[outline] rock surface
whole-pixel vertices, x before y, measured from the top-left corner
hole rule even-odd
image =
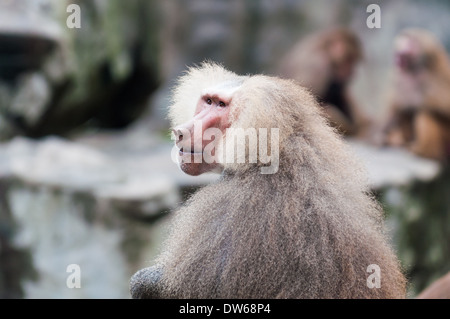
[[[18,135],[33,137],[40,137],[52,134],[64,135],[89,121],[91,126],[109,128],[123,128],[133,121],[146,109],[149,96],[159,85],[160,78],[156,59],[158,52],[156,25],[157,4],[153,1],[131,0],[126,2],[120,1],[82,1],[78,2],[80,28],[70,28],[66,21],[73,12],[67,8],[74,1],[62,0],[17,0],[0,2],[0,125],[0,140],[5,140]]]
[[[40,140],[16,138],[9,142],[0,144],[0,208],[0,220],[6,219],[4,234],[0,228],[1,245],[7,248],[0,252],[0,257],[8,251],[15,254],[22,270],[14,269],[0,258],[0,274],[13,273],[16,278],[10,284],[0,276],[0,297],[57,298],[129,298],[128,281],[136,270],[149,265],[150,258],[155,254],[161,239],[166,212],[178,206],[182,199],[182,189],[210,182],[218,175],[206,175],[197,179],[184,175],[170,159],[171,144],[143,136],[136,132],[125,134],[106,133],[80,138],[75,142],[55,137],[50,137]],[[70,274],[65,269],[72,264],[80,265],[82,289],[69,289],[65,283]],[[129,143],[137,137],[142,143]],[[27,256],[31,256],[29,261],[19,263]]]
[[[441,166],[438,162],[416,156],[406,150],[398,148],[384,148],[371,146],[358,141],[350,141],[349,143],[356,155],[365,163],[371,188],[375,190],[388,187],[396,186],[396,187],[408,185],[418,181],[423,182],[429,182],[436,178],[441,173]]]

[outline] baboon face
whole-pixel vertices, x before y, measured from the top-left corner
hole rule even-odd
[[[223,141],[226,129],[230,127],[231,123],[229,115],[230,111],[233,107],[233,95],[239,88],[240,82],[226,82],[219,85],[204,90],[197,102],[194,115],[192,119],[185,123],[176,127],[172,130],[178,151],[178,162],[181,169],[187,174],[195,176],[211,171],[220,172],[223,167],[220,162],[219,157],[219,149]]]
[[[425,65],[426,60],[426,56],[423,50],[418,42],[414,39],[405,35],[401,35],[396,39],[395,44],[395,48],[394,57],[397,68],[404,72],[412,72],[416,71]]]
[[[334,75],[335,79],[340,82],[344,83],[350,81],[353,76],[355,69],[359,59],[358,54],[359,54],[356,48],[342,39],[340,39],[332,42],[329,48],[329,55],[333,67]]]

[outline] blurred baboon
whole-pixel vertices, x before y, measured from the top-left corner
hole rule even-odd
[[[450,299],[450,272],[444,276],[440,278],[434,282],[426,289],[417,296],[418,299]]]
[[[215,64],[206,63],[197,68],[192,68],[180,79],[170,111],[178,153],[179,163],[184,172],[194,175],[213,170],[223,172],[220,180],[199,190],[175,213],[170,234],[155,265],[137,272],[131,280],[131,293],[134,298],[405,298],[405,280],[396,257],[388,246],[383,232],[381,208],[368,193],[365,176],[359,162],[351,155],[347,146],[328,124],[314,98],[309,92],[292,81],[260,75],[250,76],[239,76]],[[258,131],[258,141],[265,133],[278,131],[278,139],[269,138],[271,162],[262,159],[260,143],[256,162],[225,161],[224,156],[235,149],[234,145],[229,148],[230,130],[240,128]],[[192,163],[192,158],[205,153],[209,139],[193,126],[200,124],[204,133],[212,127],[225,134],[215,139],[217,150],[214,163]],[[374,287],[372,268],[374,264],[380,266],[379,286]],[[274,157],[278,168],[268,172],[261,169],[273,166]]]
[[[395,62],[391,92],[389,114],[384,129],[385,143],[389,145],[406,147],[419,155],[440,160],[448,159],[450,155],[450,62],[445,50],[435,37],[429,31],[418,29],[408,29],[401,32],[396,38],[394,53]]]
[[[277,72],[280,76],[297,80],[301,85],[311,89],[318,99],[332,125],[345,135],[364,136],[370,124],[369,120],[361,109],[357,107],[349,91],[349,85],[352,81],[355,69],[363,54],[362,46],[357,36],[351,31],[345,28],[333,28],[313,34],[302,40],[282,59]]]

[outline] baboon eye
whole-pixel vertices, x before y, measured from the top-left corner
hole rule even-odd
[[[223,101],[219,101],[219,106],[221,107],[225,107],[226,105]]]
[[[206,103],[209,105],[213,104],[212,103],[212,101],[209,97],[207,100],[206,98]]]

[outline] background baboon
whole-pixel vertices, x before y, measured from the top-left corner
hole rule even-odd
[[[184,171],[193,175],[210,169],[223,171],[221,180],[205,187],[192,196],[176,213],[168,240],[154,266],[138,271],[131,280],[131,294],[136,298],[400,298],[405,297],[405,281],[397,259],[387,244],[382,231],[382,213],[380,208],[367,192],[366,181],[359,163],[350,153],[343,142],[320,114],[320,110],[313,96],[293,81],[258,75],[245,77],[237,75],[213,64],[204,64],[200,67],[191,69],[179,82],[170,114],[174,127],[181,165]],[[261,174],[262,163],[232,163],[220,162],[220,155],[213,167],[204,163],[189,163],[185,158],[203,152],[191,146],[196,137],[187,142],[180,134],[180,125],[193,117],[204,123],[203,129],[214,127],[223,130],[227,128],[279,128],[279,168],[275,174]],[[368,288],[367,279],[370,274],[366,270],[370,264],[380,265],[381,273],[381,288]],[[186,146],[195,151],[186,152]],[[219,144],[227,139],[226,133]]]
[[[370,121],[355,104],[349,91],[349,87],[356,67],[363,55],[361,44],[357,36],[350,30],[343,28],[334,28],[315,33],[300,41],[287,55],[282,61],[277,72],[280,76],[297,80],[301,85],[311,89],[318,99],[331,123],[342,133],[349,135],[364,135]]]
[[[395,42],[395,61],[389,115],[384,130],[386,144],[394,146],[403,146],[407,147],[417,154],[427,157],[443,160],[450,156],[450,62],[444,48],[429,31],[418,29],[406,29],[398,35]]]

